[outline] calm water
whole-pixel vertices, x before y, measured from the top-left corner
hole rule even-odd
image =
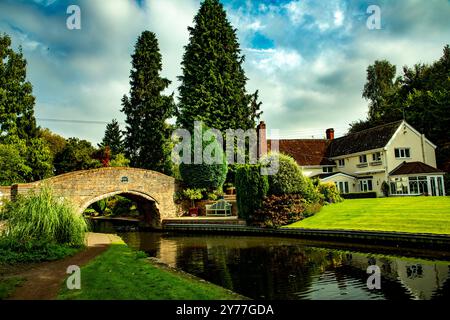
[[[168,264],[251,298],[275,300],[282,299],[385,299],[391,300],[412,299],[450,299],[450,262],[380,254],[376,252],[362,252],[358,249],[346,250],[330,249],[304,240],[266,237],[217,236],[183,235],[139,232],[121,232],[120,234],[130,247],[144,251]],[[367,267],[375,264],[380,267],[382,275],[381,290],[369,290],[366,284],[368,277],[366,273]]]

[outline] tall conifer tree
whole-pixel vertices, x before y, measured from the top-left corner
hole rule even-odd
[[[98,146],[101,148],[107,147],[108,146],[110,148],[113,155],[116,155],[124,152],[123,141],[122,136],[122,132],[120,129],[119,124],[116,119],[113,119],[111,123],[108,123],[106,128],[104,137],[102,141]]]
[[[169,86],[170,81],[160,76],[162,68],[162,58],[160,53],[157,39],[155,34],[149,31],[144,31],[139,37],[135,46],[135,51],[132,57],[132,68],[130,76],[130,82],[131,88],[129,96],[124,96],[122,100],[123,111],[126,115],[125,149],[127,157],[132,161],[130,166],[154,170],[171,175],[172,167],[170,156],[170,134],[169,125],[165,122],[173,115],[174,107],[173,96],[166,96],[161,93]]]
[[[192,131],[195,119],[203,122],[209,127],[224,131],[229,128],[236,129],[247,129],[255,127],[255,119],[260,116],[257,94],[248,94],[245,87],[247,79],[243,69],[244,56],[242,56],[235,30],[228,20],[222,4],[217,0],[205,0],[194,20],[194,27],[189,27],[190,39],[189,43],[185,48],[182,64],[183,75],[178,78],[182,81],[179,90],[180,100],[178,105],[177,124],[182,127]]]

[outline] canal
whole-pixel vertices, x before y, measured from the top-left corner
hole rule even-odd
[[[444,256],[437,259],[413,257],[409,251],[408,256],[399,254],[388,254],[372,248],[341,248],[336,244],[328,245],[297,239],[270,237],[208,235],[142,232],[131,231],[126,227],[113,228],[102,223],[101,231],[97,225],[97,231],[110,232],[115,230],[131,248],[143,251],[167,264],[253,299],[272,300],[322,300],[326,299],[341,300],[425,300],[450,299],[450,261]],[[377,265],[381,272],[381,290],[369,290],[367,286],[367,267]]]

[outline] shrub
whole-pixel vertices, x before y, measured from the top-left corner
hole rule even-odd
[[[237,195],[237,201],[239,218],[246,219],[258,209],[261,207],[262,202],[268,191],[269,187],[268,176],[262,176],[260,172],[262,166],[258,165],[240,165],[236,171],[236,179],[235,183]]]
[[[272,153],[262,158],[261,162],[265,165],[270,165],[274,168],[274,162],[278,160],[278,171],[273,175],[269,175],[269,182],[270,186],[269,190],[269,194],[273,195],[296,194],[302,194],[305,190],[306,180],[302,173],[301,169],[292,157],[282,154],[276,153]]]
[[[87,224],[83,216],[76,213],[75,208],[65,200],[54,197],[51,189],[44,187],[37,193],[31,193],[26,196],[20,196],[13,202],[9,202],[5,208],[6,215],[9,217],[6,227],[5,236],[11,240],[20,243],[25,243],[40,242],[52,244],[61,244],[75,246],[84,246],[85,234],[87,230]]]
[[[262,207],[254,212],[250,217],[250,224],[261,227],[277,228],[286,225],[299,221],[305,218],[306,201],[299,194],[293,194],[289,195],[281,195],[283,196],[270,195],[264,199]]]
[[[377,193],[375,192],[364,192],[360,193],[356,193],[342,194],[341,196],[345,199],[358,199],[373,198],[377,198]]]
[[[304,218],[307,218],[313,216],[317,213],[321,211],[322,207],[323,206],[319,203],[309,203],[305,204]]]
[[[67,245],[48,243],[44,241],[26,242],[19,242],[7,237],[0,238],[0,264],[13,264],[59,260],[72,255],[78,252],[80,248],[74,248]]]
[[[323,183],[319,184],[318,189],[319,191],[323,196],[324,201],[330,203],[336,203],[341,202],[344,200],[341,196],[339,191],[335,184],[331,182],[327,183]]]
[[[203,199],[203,191],[204,193],[205,189],[189,189],[189,188],[182,191],[182,197],[191,201],[192,208],[193,207],[195,207],[195,200],[199,200]]]
[[[278,153],[272,153],[262,158],[261,163],[264,165],[270,165],[274,167],[273,162],[278,160],[278,171],[273,175],[269,175],[269,194],[273,195],[298,194],[308,201],[313,202],[321,201],[321,196],[314,185],[312,180],[303,175],[301,168],[293,158],[287,155]]]
[[[190,164],[180,163],[179,168],[180,174],[183,181],[189,188],[198,188],[217,189],[222,187],[227,177],[228,167],[225,155],[221,146],[214,137],[209,141],[204,142],[202,150],[198,149],[197,153],[203,153],[203,148],[211,150],[211,157],[214,159],[220,159],[222,160],[220,164],[216,163],[211,164],[207,164],[203,158],[203,163],[199,164]],[[192,148],[191,161],[193,158],[194,148]],[[194,141],[193,140],[191,146],[195,146]]]

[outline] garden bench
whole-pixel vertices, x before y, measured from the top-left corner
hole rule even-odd
[[[219,201],[211,205],[206,205],[206,215],[209,216],[231,216],[232,214],[231,207],[232,209],[232,204],[229,203],[224,200],[219,200]]]

